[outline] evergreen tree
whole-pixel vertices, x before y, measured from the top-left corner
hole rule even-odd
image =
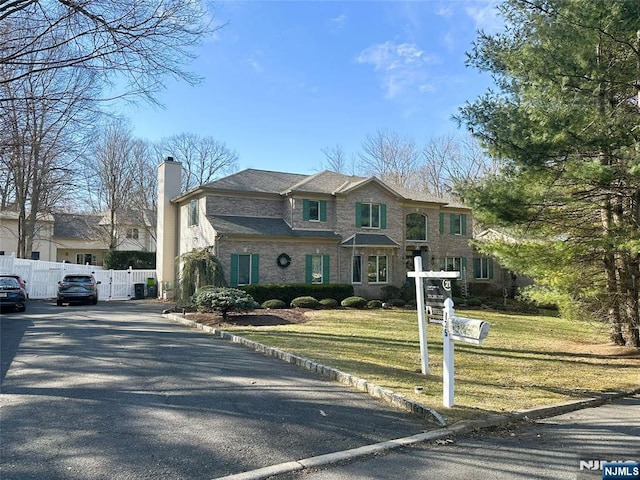
[[[481,182],[467,184],[460,187],[482,222],[520,228],[529,240],[519,246],[491,244],[487,250],[498,255],[503,264],[525,274],[531,274],[542,287],[559,293],[609,323],[614,343],[639,347],[640,224],[640,2],[636,0],[507,0],[500,8],[505,20],[505,30],[495,35],[480,33],[469,56],[469,65],[492,73],[498,87],[461,109],[458,120],[467,125],[492,155],[501,161],[501,173]]]

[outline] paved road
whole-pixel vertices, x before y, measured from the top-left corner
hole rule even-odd
[[[436,428],[368,396],[236,345],[169,322],[159,315],[163,306],[149,301],[101,302],[96,306],[57,307],[51,303],[32,301],[26,314],[3,314],[1,318],[2,380],[0,395],[0,466],[2,479],[208,479],[406,436]]]
[[[636,395],[603,406],[581,410],[527,424],[498,427],[475,434],[434,441],[399,450],[394,450],[381,455],[358,459],[346,465],[329,465],[320,470],[280,475],[277,479],[332,480],[367,480],[395,478],[453,480],[461,479],[478,480],[516,480],[520,479],[573,480],[602,479],[601,472],[588,470],[584,464],[580,471],[580,460],[640,461],[640,396]]]

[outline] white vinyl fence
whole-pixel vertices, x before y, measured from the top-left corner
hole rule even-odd
[[[83,265],[35,260],[20,259],[12,256],[0,256],[0,273],[19,274],[26,282],[26,289],[30,298],[37,299],[56,298],[57,284],[66,274],[75,273],[88,273],[93,274],[97,281],[101,282],[98,287],[100,300],[126,300],[135,296],[135,284],[146,284],[149,277],[157,280],[155,270],[134,270],[130,268],[126,270],[104,270],[101,266]]]

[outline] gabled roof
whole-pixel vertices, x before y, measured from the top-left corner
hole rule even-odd
[[[279,237],[304,238],[319,238],[339,240],[341,237],[334,232],[329,230],[306,230],[292,229],[282,218],[272,218],[224,215],[208,215],[207,217],[213,227],[218,235],[249,235]]]
[[[350,246],[365,247],[399,247],[400,245],[388,236],[383,234],[356,233],[341,243],[341,246],[345,246],[352,247]]]
[[[326,195],[336,195],[348,193],[369,184],[373,183],[386,190],[391,194],[401,199],[433,203],[438,205],[468,209],[464,204],[437,197],[431,194],[421,192],[390,184],[381,180],[374,176],[366,177],[343,174],[326,170],[312,175],[297,174],[253,169],[246,169],[231,175],[215,180],[182,195],[182,197],[199,190],[217,190],[229,192],[260,193],[287,195],[298,193]]]
[[[270,193],[280,194],[284,190],[308,177],[307,175],[278,172],[252,169],[246,169],[231,175],[215,180],[201,187],[206,188],[247,192]]]
[[[96,214],[83,214],[61,213],[54,213],[54,225],[53,236],[58,238],[93,239],[99,239],[105,236],[105,230],[99,225],[104,215]]]

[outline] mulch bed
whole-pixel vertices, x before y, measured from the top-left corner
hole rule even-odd
[[[308,321],[304,314],[306,309],[290,309],[266,310],[260,309],[249,312],[229,314],[226,321],[223,320],[222,315],[211,313],[187,313],[186,318],[208,326],[226,326],[230,325],[237,326],[270,326],[303,323]]]

